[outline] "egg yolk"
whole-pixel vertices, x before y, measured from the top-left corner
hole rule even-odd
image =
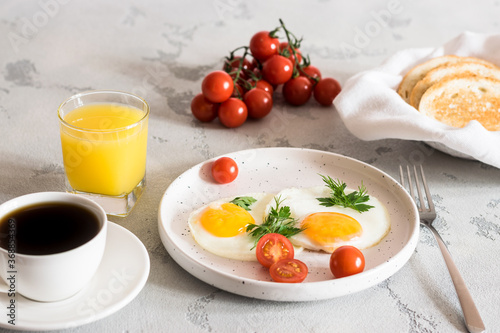
[[[312,240],[320,244],[333,244],[337,242],[346,241],[350,240],[361,235],[363,230],[359,222],[350,216],[344,214],[333,212],[322,212],[320,213],[314,213],[307,216],[303,221],[302,226],[306,228],[303,232]]]
[[[245,232],[247,224],[255,223],[255,221],[249,212],[242,208],[232,203],[225,203],[217,208],[209,208],[205,210],[200,219],[201,224],[204,228],[206,230],[213,235],[219,237],[232,237],[244,232]]]

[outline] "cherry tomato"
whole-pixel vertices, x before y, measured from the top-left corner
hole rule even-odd
[[[300,76],[291,79],[284,84],[282,92],[286,102],[287,102],[293,105],[298,106],[305,104],[310,98],[312,94],[312,85],[309,79],[305,77]]]
[[[250,41],[249,48],[251,53],[257,60],[262,61],[266,60],[273,55],[277,54],[279,45],[279,41],[276,37],[271,36],[269,31],[261,31],[252,36]]]
[[[252,70],[259,69],[261,66],[260,62],[255,58],[253,57],[251,62],[251,66]]]
[[[272,98],[270,94],[264,90],[256,88],[254,88],[245,93],[243,100],[247,107],[248,111],[248,116],[255,119],[259,119],[264,117],[270,113],[273,106],[273,102]]]
[[[261,69],[260,67],[257,67],[253,68],[252,72],[253,76],[258,78],[262,77]]]
[[[256,253],[257,259],[261,265],[267,268],[271,267],[273,264],[282,259],[293,259],[294,255],[294,249],[292,243],[284,236],[280,234],[274,233],[266,234],[260,238],[256,246]]]
[[[308,268],[306,264],[299,260],[295,259],[282,259],[274,263],[270,268],[270,274],[272,279],[276,282],[299,283],[303,281],[307,276],[308,272]]]
[[[330,258],[330,268],[332,273],[336,278],[340,278],[352,275],[359,273],[363,271],[365,266],[365,259],[363,253],[357,248],[353,246],[341,246],[335,250],[332,254]]]
[[[235,98],[229,98],[219,106],[218,114],[220,122],[225,126],[231,128],[238,127],[242,125],[246,120],[248,115],[248,111],[246,105],[242,100]]]
[[[233,92],[231,96],[231,97],[242,98],[246,92],[244,88],[239,83],[234,85]]]
[[[314,89],[314,97],[321,105],[326,106],[330,106],[333,102],[334,98],[340,93],[341,87],[338,81],[332,78],[324,78],[319,81],[316,85]]]
[[[271,84],[276,85],[282,84],[288,81],[292,77],[293,71],[293,65],[291,61],[285,57],[278,55],[274,55],[263,63],[262,72],[263,78]]]
[[[194,97],[191,103],[191,109],[193,116],[197,119],[202,122],[209,122],[213,120],[217,117],[218,107],[219,109],[219,104],[213,103],[207,100],[202,93],[200,93]]]
[[[221,157],[212,164],[211,171],[213,177],[216,182],[223,184],[229,183],[235,180],[238,174],[238,167],[236,162],[232,159],[228,157]]]
[[[223,71],[214,71],[206,76],[202,82],[202,92],[206,99],[214,103],[220,103],[225,101],[231,96],[234,87],[233,80],[229,74]]]
[[[261,89],[267,92],[272,96],[274,92],[274,88],[273,87],[270,83],[266,81],[261,79],[254,83],[253,81],[249,82],[253,85],[255,85],[255,88],[260,89]]]
[[[302,60],[302,55],[299,49],[295,49],[296,54],[296,58],[293,54],[293,51],[288,42],[281,42],[279,45],[279,54],[281,54],[285,56],[287,56],[288,59],[292,61],[292,64],[295,64],[295,58],[299,59],[298,60],[299,65],[300,64]]]
[[[238,82],[241,80],[248,80],[250,77],[248,73],[250,73],[250,72],[242,70],[240,70],[238,77]],[[236,74],[237,68],[234,68],[232,72],[230,73],[229,73],[233,81],[234,82],[235,82],[237,73]]]
[[[257,59],[253,58],[252,62],[251,63],[251,71],[253,75],[253,77],[261,78],[262,77],[261,70],[262,65],[261,64]]]
[[[313,85],[317,83],[321,78],[321,74],[320,70],[316,67],[312,65],[310,65],[300,69],[300,76],[303,76],[308,77]]]
[[[235,56],[234,58],[230,60],[226,59],[223,66],[223,70],[229,73],[238,69],[240,65],[241,57],[239,56]],[[254,68],[253,67],[251,63],[248,59],[244,58],[242,62],[242,69],[245,70],[250,71]]]

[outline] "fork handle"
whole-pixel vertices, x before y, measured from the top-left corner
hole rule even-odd
[[[465,323],[469,332],[474,333],[479,333],[485,330],[484,324],[476,307],[471,295],[460,273],[452,259],[451,255],[444,242],[439,234],[432,225],[426,225],[434,235],[436,239],[446,264],[453,282],[464,315]]]

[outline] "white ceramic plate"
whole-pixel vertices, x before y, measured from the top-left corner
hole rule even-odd
[[[173,182],[166,191],[160,204],[159,213],[159,232],[163,243],[171,257],[182,267],[200,280],[226,291],[244,296],[268,300],[283,301],[306,301],[332,298],[360,291],[375,285],[393,275],[408,261],[415,249],[418,239],[419,225],[417,208],[405,190],[393,178],[372,166],[350,158],[335,154],[321,151],[296,148],[263,148],[237,152],[225,155],[234,159],[239,165],[239,174],[236,180],[231,183],[223,185],[214,183],[210,174],[210,167],[215,158],[199,164],[186,171]],[[357,188],[362,182],[367,187],[368,193],[377,197],[385,204],[391,219],[391,232],[376,246],[363,251],[366,261],[365,272],[345,278],[334,279],[329,268],[329,254],[304,251],[296,257],[308,264],[309,274],[305,281],[299,284],[278,283],[272,282],[267,271],[257,262],[247,262],[222,258],[205,251],[194,241],[187,224],[188,215],[195,209],[216,199],[254,192],[264,192],[275,193],[286,187],[308,187],[324,184],[318,173],[341,179],[351,188]]]
[[[122,308],[135,298],[142,289],[146,282],[149,274],[150,264],[148,253],[141,241],[131,232],[115,223],[109,222],[106,249],[101,263],[96,274],[88,286],[74,296],[64,301],[49,303],[35,302],[16,294],[15,301],[16,306],[15,327],[7,322],[11,319],[6,316],[6,308],[11,299],[5,294],[0,294],[0,307],[4,310],[0,320],[0,327],[15,330],[48,330],[65,329],[82,325],[104,318],[114,313]]]

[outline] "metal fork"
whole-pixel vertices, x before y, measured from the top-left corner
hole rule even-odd
[[[414,176],[418,197],[415,196],[414,190],[412,182],[412,177],[409,166],[406,167],[407,170],[408,184],[410,194],[417,204],[419,212],[420,222],[432,232],[438,244],[450,274],[463,312],[466,326],[469,332],[474,333],[484,332],[485,328],[484,324],[463,279],[454,263],[450,254],[442,238],[432,224],[436,217],[436,211],[427,184],[422,165],[420,165],[420,174],[425,192],[425,196],[427,200],[427,207],[425,204],[420,185],[417,168],[413,165]],[[403,167],[400,165],[400,181],[402,186],[405,187]]]

